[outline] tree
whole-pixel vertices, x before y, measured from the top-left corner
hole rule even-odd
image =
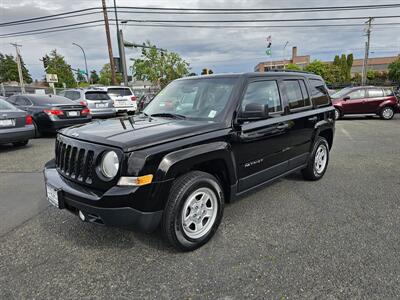
[[[390,80],[394,81],[395,82],[400,83],[400,58],[398,58],[398,59],[391,63],[390,63],[388,67],[389,71],[388,75]]]
[[[0,53],[0,82],[13,81],[19,81],[18,67],[15,59],[13,55],[4,55]],[[23,61],[22,57],[20,57],[21,61],[22,72],[23,78],[25,83],[31,83],[32,79],[30,74]]]
[[[340,59],[339,55],[335,55],[334,59],[333,64],[339,67],[340,67]]]
[[[299,66],[295,64],[291,63],[287,65],[286,68],[287,70],[300,71],[302,70],[300,66]]]
[[[97,84],[99,81],[99,77],[96,71],[97,70],[93,70],[91,71],[90,72],[90,82],[93,84]]]
[[[100,73],[99,83],[105,85],[111,85],[112,81],[112,77],[110,64],[108,63],[106,63],[101,70]],[[120,73],[116,73],[116,84],[120,84],[122,80],[122,77]]]
[[[50,54],[44,55],[48,62],[45,71],[48,74],[57,74],[58,78],[58,83],[54,83],[56,87],[63,87],[63,82],[68,87],[76,87],[77,85],[75,78],[70,65],[66,62],[63,56],[57,53],[56,48],[50,52]]]
[[[164,87],[173,80],[189,75],[190,71],[189,64],[184,60],[176,52],[161,51],[157,50],[155,46],[148,41],[146,45],[151,48],[143,48],[140,58],[134,60],[132,68],[134,77],[139,80],[148,80],[157,85]]]
[[[318,60],[315,60],[305,67],[304,70],[308,72],[311,72],[322,77],[328,84],[334,84],[340,82],[341,76],[341,70],[337,65],[333,64],[324,63]]]
[[[351,79],[351,69],[353,65],[354,57],[352,53],[351,53],[347,55],[347,67],[346,80],[348,83]]]

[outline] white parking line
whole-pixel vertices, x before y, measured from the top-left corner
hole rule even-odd
[[[350,134],[346,129],[342,128],[341,129],[341,130],[343,133],[344,134],[351,140],[354,140]]]

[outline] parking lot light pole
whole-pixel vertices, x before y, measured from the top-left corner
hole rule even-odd
[[[84,49],[80,45],[76,43],[72,43],[72,45],[74,45],[78,47],[82,50],[84,58],[85,63],[85,67],[86,71],[87,82],[90,83],[89,75],[88,70],[86,56]]]

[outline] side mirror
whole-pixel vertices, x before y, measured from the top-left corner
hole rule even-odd
[[[342,99],[345,101],[350,100],[350,96],[347,96]]]
[[[245,106],[244,110],[240,112],[238,118],[240,121],[255,120],[265,119],[268,118],[268,105],[256,103],[250,103]]]

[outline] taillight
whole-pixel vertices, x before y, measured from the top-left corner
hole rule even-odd
[[[32,116],[31,115],[27,115],[25,119],[25,124],[28,125],[32,125]]]
[[[81,115],[86,115],[90,114],[90,110],[88,108],[84,108],[81,112]]]
[[[131,96],[131,101],[136,101],[137,97],[135,96]]]
[[[51,116],[52,115],[57,116],[64,115],[63,111],[58,109],[45,109],[44,111],[47,115]]]
[[[86,101],[80,101],[79,103],[82,105],[87,106],[88,105]]]

